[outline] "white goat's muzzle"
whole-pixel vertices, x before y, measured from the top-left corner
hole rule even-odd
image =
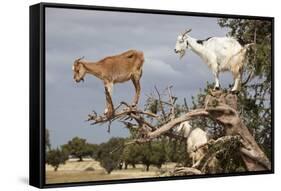
[[[180,50],[174,49],[174,52],[179,55],[180,59],[185,55],[185,50]]]
[[[182,51],[178,51],[180,52],[178,53],[180,57],[180,60],[185,54],[185,50],[180,50]]]

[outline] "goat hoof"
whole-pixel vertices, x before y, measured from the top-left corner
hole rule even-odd
[[[113,116],[113,112],[108,112],[104,114],[108,119],[112,117]]]
[[[105,110],[107,111],[104,111],[104,116],[108,117],[106,118],[111,118],[113,116],[113,112],[109,110]]]
[[[214,90],[220,90],[220,87],[215,87]]]
[[[237,90],[231,90],[231,93],[235,95],[238,95],[239,93],[239,91]]]

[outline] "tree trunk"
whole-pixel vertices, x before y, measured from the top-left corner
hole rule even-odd
[[[224,126],[226,135],[234,136],[235,135],[240,135],[242,139],[242,146],[240,150],[241,154],[242,154],[242,158],[246,166],[249,171],[271,170],[271,164],[264,152],[260,148],[246,126],[244,124],[237,111],[238,106],[237,103],[237,95],[233,94],[228,94],[218,91],[214,93],[216,94],[206,96],[205,101],[205,108],[208,112],[211,118],[216,121],[220,124]]]
[[[81,156],[77,157],[79,158],[78,162],[82,162],[83,161],[83,157]]]
[[[123,164],[121,162],[119,165],[119,170],[122,170]]]
[[[146,171],[149,171],[150,164],[146,164]]]
[[[59,166],[55,166],[54,169],[55,173],[57,171]]]

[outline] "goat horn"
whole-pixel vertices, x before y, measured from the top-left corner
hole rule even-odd
[[[83,57],[85,56],[83,56],[79,58],[75,61],[77,62],[85,58]]]
[[[187,30],[183,33],[182,34],[183,36],[192,31],[192,29],[189,29]]]

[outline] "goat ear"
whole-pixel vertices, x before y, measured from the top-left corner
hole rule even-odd
[[[84,67],[84,63],[83,62],[79,62],[78,64]]]
[[[72,70],[73,72],[75,68],[73,64],[72,66]]]

